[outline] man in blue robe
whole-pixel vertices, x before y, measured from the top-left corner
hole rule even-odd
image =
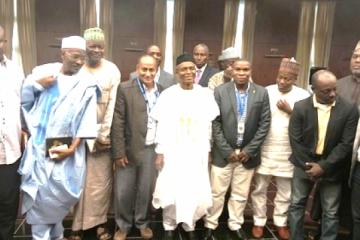
[[[72,207],[79,199],[84,181],[85,169],[85,138],[93,138],[97,137],[96,126],[96,98],[97,86],[91,75],[79,69],[84,65],[86,44],[83,38],[75,36],[62,39],[61,55],[62,63],[52,63],[39,66],[33,69],[32,73],[26,78],[22,90],[22,110],[30,137],[24,153],[19,171],[22,176],[21,189],[23,193],[22,211],[26,214],[27,223],[31,225],[33,239],[38,240],[63,239],[63,230],[62,221]],[[50,139],[57,140],[62,146],[49,149],[48,143]]]

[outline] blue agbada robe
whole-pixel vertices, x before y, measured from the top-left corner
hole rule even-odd
[[[84,181],[85,167],[85,138],[93,138],[97,137],[96,118],[96,99],[99,92],[96,83],[91,75],[81,70],[73,76],[66,76],[59,74],[61,66],[58,62],[39,66],[34,69],[32,74],[28,76],[24,83],[22,91],[22,108],[25,121],[30,135],[27,146],[23,155],[19,171],[22,176],[21,188],[23,192],[22,212],[26,214],[28,224],[54,224],[62,221],[72,207],[79,199]],[[76,148],[75,153],[61,161],[54,161],[46,157],[45,139],[54,137],[63,137],[82,138],[80,145]],[[34,81],[44,76],[44,72],[54,74],[58,81],[46,90]]]

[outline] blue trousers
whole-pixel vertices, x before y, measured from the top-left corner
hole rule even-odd
[[[63,233],[64,229],[61,222],[60,223],[54,224],[37,224],[31,225],[32,235],[33,240],[59,240],[63,239]]]
[[[308,178],[306,174],[302,169],[295,167],[294,174],[292,181],[292,188],[291,203],[289,209],[289,213],[288,217],[291,235],[290,239],[295,240],[304,240],[305,236],[304,229],[304,220],[305,210],[308,198],[314,184],[314,182]],[[322,218],[321,239],[332,240],[336,240],[339,226],[338,212],[341,196],[341,182],[332,182],[324,180],[320,180],[319,185],[320,198],[322,209]]]

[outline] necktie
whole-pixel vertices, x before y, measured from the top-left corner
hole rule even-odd
[[[195,83],[199,83],[201,76],[201,69],[198,69],[196,70]]]

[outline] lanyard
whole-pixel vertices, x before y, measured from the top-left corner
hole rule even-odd
[[[155,90],[155,98],[154,102],[150,105],[148,98],[147,98],[144,86],[140,81],[138,77],[136,80],[138,85],[140,89],[140,91],[144,98],[145,102],[147,106],[147,109],[148,113],[149,113],[155,104],[157,99],[159,95],[159,91],[157,90]],[[156,84],[155,82],[154,84]]]
[[[244,117],[246,113],[245,114],[245,109],[247,101],[248,94],[247,92],[243,94],[239,94],[241,93],[238,91],[236,91],[237,104],[238,112],[242,118],[243,117]]]

